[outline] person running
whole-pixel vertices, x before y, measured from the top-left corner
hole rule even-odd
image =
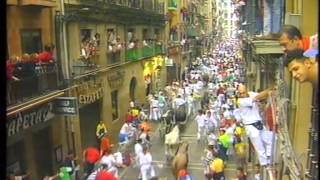
[[[218,155],[218,153],[214,152],[214,157],[215,157],[210,166],[210,168],[213,173],[213,180],[225,180],[224,169],[224,162]]]
[[[105,151],[105,152],[100,161],[100,164],[106,164],[108,167],[108,172],[111,172],[114,176],[114,177],[118,178],[119,177],[118,172],[118,168],[116,168],[121,166],[121,165],[116,163],[116,159],[115,158],[111,152],[112,151]]]
[[[154,168],[152,164],[152,158],[151,154],[148,150],[148,148],[149,147],[145,146],[143,148],[143,153],[140,153],[139,157],[139,161],[141,177],[142,180],[149,180],[151,178],[155,177],[155,172]]]
[[[98,150],[98,149],[92,147],[88,147],[90,148],[85,149],[83,153],[83,158],[85,165],[84,170],[86,179],[90,174],[91,174],[94,168],[95,163],[100,159],[100,154]]]

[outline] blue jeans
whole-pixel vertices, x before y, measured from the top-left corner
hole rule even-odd
[[[284,1],[282,0],[263,0],[263,13],[264,11],[263,18],[263,34],[266,35],[272,33],[279,33],[281,29],[282,23],[282,19],[284,8]]]

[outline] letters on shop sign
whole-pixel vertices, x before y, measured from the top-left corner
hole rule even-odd
[[[99,99],[103,96],[103,88],[99,87],[101,88],[99,88],[93,92],[83,95],[79,95],[79,103],[84,104],[89,104],[94,102]]]
[[[53,117],[52,109],[52,105],[51,103],[46,105],[39,108],[34,109],[28,112],[20,112],[15,116],[12,118],[8,117],[6,125],[7,129],[7,135],[8,137],[18,133],[19,132],[33,126],[47,121]]]

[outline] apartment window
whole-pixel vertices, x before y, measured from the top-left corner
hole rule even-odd
[[[22,52],[25,53],[38,53],[42,51],[41,31],[40,29],[39,29],[22,29],[21,32],[21,36]]]
[[[111,96],[112,112],[112,119],[113,121],[118,119],[118,90],[115,90],[111,92]]]

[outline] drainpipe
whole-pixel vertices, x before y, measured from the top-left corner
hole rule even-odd
[[[68,59],[67,47],[66,32],[66,23],[64,19],[62,22],[61,20],[61,32],[62,32],[60,36],[61,40],[61,55],[62,69],[64,73],[64,78],[67,82],[67,85],[69,85],[70,81],[70,74],[69,70],[70,66],[69,63],[70,63]],[[60,0],[61,10],[61,14],[63,18],[65,16],[64,1],[65,0]]]

